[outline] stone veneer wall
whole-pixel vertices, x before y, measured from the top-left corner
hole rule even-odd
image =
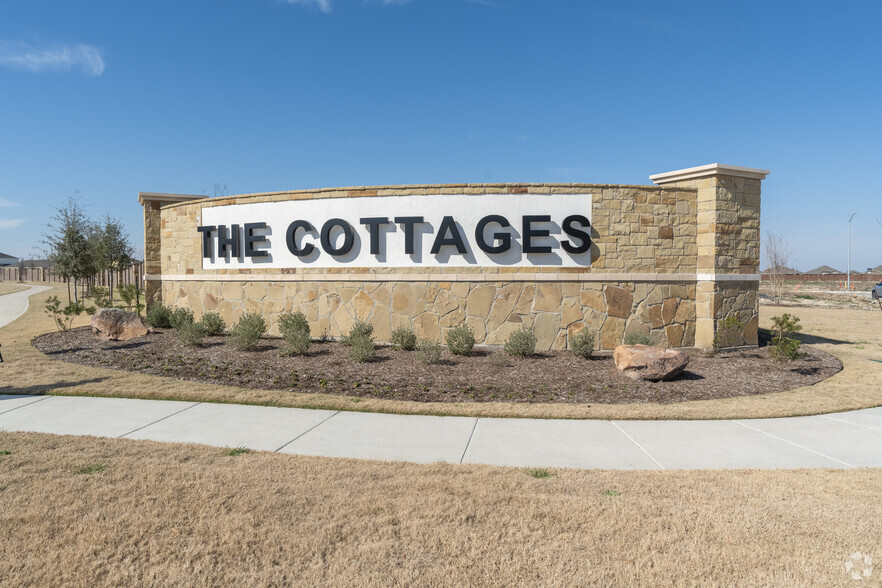
[[[569,338],[586,326],[596,332],[596,345],[604,350],[616,347],[628,332],[646,333],[655,344],[677,347],[695,346],[698,325],[711,314],[714,321],[734,312],[746,325],[745,342],[756,344],[757,282],[710,282],[710,288],[695,276],[705,268],[749,274],[758,263],[758,193],[755,227],[739,225],[741,213],[716,202],[709,210],[705,201],[709,196],[736,199],[752,193],[753,184],[735,183],[721,187],[696,181],[662,186],[632,186],[588,184],[511,184],[404,186],[310,190],[172,202],[142,194],[145,217],[145,260],[148,302],[193,308],[198,318],[204,311],[217,311],[229,325],[247,311],[261,312],[271,325],[270,333],[278,333],[275,319],[283,312],[301,309],[312,323],[314,335],[340,336],[358,319],[372,322],[378,341],[387,341],[393,328],[410,324],[420,336],[442,340],[446,329],[464,322],[474,329],[479,344],[501,345],[512,331],[523,326],[533,328],[540,349],[565,349]],[[300,199],[431,194],[531,193],[553,198],[555,194],[592,193],[592,263],[590,268],[516,267],[377,268],[202,270],[200,234],[196,231],[203,207]],[[713,235],[711,250],[702,235]],[[709,252],[724,259],[702,259]]]

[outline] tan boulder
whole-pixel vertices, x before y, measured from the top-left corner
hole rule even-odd
[[[619,345],[614,351],[614,360],[617,370],[624,375],[635,380],[642,379],[650,381],[666,381],[674,379],[681,374],[688,364],[689,356],[683,351],[643,345]]]
[[[103,340],[113,340],[124,341],[146,335],[148,330],[143,321],[137,314],[120,309],[108,308],[102,308],[93,315],[90,322],[94,335]]]

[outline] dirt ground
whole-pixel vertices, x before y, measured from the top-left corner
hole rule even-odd
[[[863,554],[882,561],[882,522],[876,508],[882,489],[882,470],[635,472],[548,470],[549,477],[535,478],[527,470],[482,466],[393,464],[254,453],[233,456],[223,449],[147,442],[0,432],[0,469],[0,586],[252,586],[499,585],[514,586],[837,586],[851,583],[845,564],[854,553],[861,553],[856,570],[864,571]],[[870,573],[870,586],[882,582],[879,564]]]
[[[29,311],[22,317],[0,329],[0,335],[5,363],[0,364],[0,394],[16,393],[108,396],[235,403],[400,413],[500,417],[633,419],[687,419],[758,418],[827,413],[882,405],[882,311],[760,306],[761,326],[771,327],[770,317],[785,312],[798,315],[805,329],[800,337],[805,344],[836,356],[845,367],[841,372],[814,385],[785,392],[709,400],[697,400],[666,404],[647,402],[621,404],[585,403],[537,403],[496,401],[486,402],[419,402],[393,399],[365,398],[319,393],[312,394],[288,390],[249,389],[237,386],[223,386],[74,364],[52,360],[32,346],[33,337],[55,331],[52,321],[42,310],[46,297],[55,294],[66,297],[66,290],[57,287],[52,290],[32,296]],[[76,327],[88,324],[88,317],[79,317]]]
[[[673,381],[659,382],[634,381],[617,372],[610,352],[589,359],[581,358],[567,351],[539,353],[530,358],[512,358],[499,351],[476,349],[467,356],[451,355],[445,350],[439,365],[420,364],[416,352],[378,347],[376,360],[360,364],[350,359],[348,347],[336,342],[314,343],[305,356],[279,356],[284,340],[264,337],[258,349],[242,353],[227,345],[224,336],[207,337],[201,348],[182,344],[173,330],[167,329],[123,342],[97,340],[87,326],[63,333],[53,333],[34,339],[35,347],[53,359],[98,367],[113,368],[185,380],[260,389],[283,390],[364,398],[397,399],[418,402],[490,402],[498,400],[523,403],[670,403],[780,392],[814,384],[840,371],[841,363],[834,357],[807,345],[804,358],[780,363],[771,358],[768,347],[721,352],[710,357],[698,350],[687,350],[690,360],[686,371]]]

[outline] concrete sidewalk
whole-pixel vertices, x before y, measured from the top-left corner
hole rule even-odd
[[[399,415],[220,404],[86,397],[0,395],[0,431],[24,431],[203,444],[224,447],[238,447],[303,455],[414,462],[476,463],[521,467],[559,467],[619,469],[843,468],[882,467],[882,408],[816,416],[773,419],[710,421],[623,421],[512,419]],[[49,288],[37,286],[28,291],[0,296],[0,327],[27,311],[27,296]]]
[[[222,447],[239,447],[293,454],[424,463],[475,463],[521,467],[560,467],[616,469],[840,468],[882,467],[882,408],[819,416],[773,419],[718,421],[626,421],[507,419],[400,415],[200,403],[88,397],[0,396],[0,430],[37,432],[204,444]]]
[[[7,294],[0,296],[0,327],[4,326],[16,319],[25,313],[29,306],[29,296],[52,288],[45,286],[32,286],[27,290]]]

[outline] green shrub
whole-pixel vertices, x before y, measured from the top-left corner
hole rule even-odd
[[[85,308],[82,302],[72,302],[63,308],[61,308],[61,302],[56,295],[48,298],[45,307],[45,312],[51,316],[59,331],[66,332],[71,328],[73,320],[84,311],[91,315],[95,313],[96,309],[92,307]]]
[[[371,336],[362,334],[355,337],[350,336],[348,344],[350,347],[350,355],[353,360],[357,362],[362,363],[373,361],[376,355],[376,351],[375,344]]]
[[[455,355],[468,355],[472,350],[475,344],[475,335],[473,330],[469,327],[465,325],[460,325],[450,329],[447,334],[446,341],[449,351]]]
[[[170,320],[171,310],[167,307],[157,303],[155,303],[148,309],[145,320],[148,326],[158,328],[170,328],[171,326]]]
[[[256,313],[246,313],[229,329],[228,341],[230,345],[240,350],[249,350],[253,349],[258,345],[260,338],[266,331],[266,323],[263,317]]]
[[[134,307],[134,311],[139,315],[144,308],[144,304],[140,301],[143,296],[143,290],[139,289],[133,284],[128,285],[122,285],[117,288],[120,297],[127,310],[132,310]]]
[[[416,349],[417,359],[422,363],[430,365],[438,364],[441,359],[442,351],[440,342],[438,342],[428,339],[420,339],[417,344]]]
[[[170,324],[173,329],[178,330],[185,325],[194,323],[194,315],[193,311],[187,308],[177,308],[170,313],[169,320]]]
[[[113,306],[110,300],[110,291],[109,287],[93,286],[91,290],[91,295],[94,300],[97,307],[102,308],[110,308]]]
[[[637,332],[633,332],[626,335],[624,339],[624,345],[651,345],[651,340],[648,334]]]
[[[175,330],[180,341],[185,344],[191,346],[201,346],[206,333],[204,326],[200,323],[190,322],[184,322]]]
[[[734,315],[730,315],[719,321],[717,325],[717,331],[714,336],[712,343],[712,347],[713,351],[737,346],[743,344],[743,334],[744,324]]]
[[[571,342],[571,351],[578,356],[587,359],[591,357],[594,351],[595,339],[594,333],[587,328],[582,328],[573,338]]]
[[[508,361],[509,357],[505,352],[500,350],[496,350],[486,357],[490,364],[495,367],[503,367],[508,365]]]
[[[777,316],[772,318],[774,326],[772,330],[775,335],[771,340],[772,346],[770,350],[770,354],[776,361],[791,360],[797,359],[803,355],[799,350],[801,345],[800,341],[789,336],[802,330],[799,318],[786,313],[781,316]]]
[[[217,313],[211,312],[206,312],[201,319],[201,325],[203,328],[206,335],[220,335],[225,331],[226,325],[221,316]]]
[[[300,330],[296,331],[290,332],[284,337],[285,344],[279,351],[280,355],[303,355],[307,353],[311,345],[311,340],[308,332]]]
[[[364,337],[371,338],[373,333],[373,325],[363,321],[356,321],[351,328],[349,334],[341,337],[341,343],[348,346],[351,345],[353,340]]]
[[[505,343],[503,348],[506,353],[512,356],[519,357],[527,357],[532,356],[535,352],[536,338],[531,329],[524,327],[513,332]]]
[[[416,348],[417,342],[417,338],[413,328],[402,326],[397,328],[392,332],[390,340],[392,350],[400,349],[405,350],[412,350]]]
[[[304,333],[309,337],[311,329],[305,314],[301,310],[293,313],[289,312],[281,314],[278,321],[280,333],[282,337],[287,339],[289,335],[296,333]]]

